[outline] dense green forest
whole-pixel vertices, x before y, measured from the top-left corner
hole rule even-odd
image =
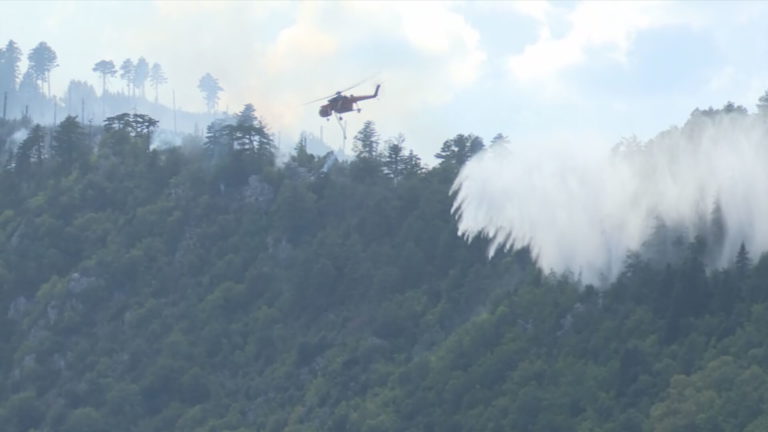
[[[210,124],[205,139],[190,137],[179,147],[153,149],[149,143],[157,121],[144,114],[123,114],[108,118],[102,126],[89,128],[70,116],[50,131],[25,118],[0,122],[0,377],[0,423],[2,430],[75,432],[260,431],[768,431],[768,260],[742,249],[726,269],[706,269],[707,236],[672,241],[676,256],[663,263],[640,252],[629,254],[619,278],[605,287],[584,286],[575,276],[542,271],[526,247],[487,257],[487,241],[460,239],[451,210],[450,188],[462,164],[484,147],[480,137],[460,134],[445,141],[436,156],[440,163],[428,170],[400,137],[383,140],[369,121],[355,137],[356,157],[348,163],[308,153],[302,139],[287,164],[276,166],[273,141],[249,104],[234,119]],[[28,131],[18,146],[3,145],[18,131]],[[713,110],[694,114],[706,119],[730,113]]]

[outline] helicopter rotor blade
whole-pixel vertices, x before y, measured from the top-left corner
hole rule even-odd
[[[362,84],[374,78],[379,74],[377,73],[376,73],[364,79],[345,89],[339,92],[343,93],[357,87]]]
[[[306,102],[302,105],[307,105],[322,101],[326,100],[334,95],[335,95],[335,93],[324,97],[323,97],[307,102]]]
[[[321,101],[326,100],[334,96],[339,93],[343,93],[352,89],[376,77],[379,73],[376,73],[356,83],[351,86],[333,93],[327,96],[323,97],[304,103],[304,105],[307,105]]]
[[[358,86],[362,84],[368,80],[363,80],[351,86],[339,91],[341,93],[343,93],[357,87]]]

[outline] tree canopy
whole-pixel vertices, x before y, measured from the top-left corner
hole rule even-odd
[[[167,77],[166,77],[161,65],[158,63],[154,63],[150,69],[149,78],[150,83],[154,87],[155,91],[155,103],[158,103],[159,99],[159,87],[164,84],[168,82]]]
[[[68,116],[51,128],[21,118],[1,122],[0,143],[8,143],[0,175],[0,425],[11,431],[354,431],[750,431],[763,431],[768,423],[768,352],[764,344],[768,312],[768,256],[742,246],[717,269],[706,262],[722,251],[726,198],[706,213],[700,230],[681,236],[678,227],[660,221],[641,249],[628,254],[617,278],[600,286],[586,285],[575,274],[550,272],[537,266],[536,252],[521,244],[489,259],[487,239],[468,242],[458,236],[449,190],[460,168],[484,146],[476,134],[459,134],[442,142],[436,167],[426,169],[404,136],[383,137],[371,121],[356,134],[356,157],[348,161],[310,153],[306,133],[283,163],[277,163],[271,132],[252,104],[207,126],[206,142],[188,136],[182,146],[151,146],[158,121],[147,114],[122,112],[86,130],[77,116]],[[700,111],[693,115],[714,118],[744,114],[735,105],[726,110]],[[682,128],[693,136],[701,130],[693,120]]]
[[[101,60],[95,64],[92,70],[100,75],[102,80],[102,95],[106,92],[107,85],[107,81],[109,77],[113,77],[117,74],[117,70],[113,61],[109,60]]]
[[[209,112],[213,112],[218,108],[219,94],[223,89],[220,85],[217,79],[213,77],[210,73],[207,73],[201,77],[198,83],[198,88],[203,94],[206,103],[206,107]]]
[[[45,42],[41,42],[31,50],[28,56],[29,69],[40,84],[41,88],[47,85],[48,95],[51,96],[50,81],[50,74],[52,70],[58,66],[56,52]]]

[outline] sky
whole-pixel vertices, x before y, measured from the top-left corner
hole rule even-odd
[[[534,146],[544,141],[557,140],[592,149],[611,145],[630,135],[647,140],[668,127],[682,124],[694,108],[719,107],[731,100],[751,110],[768,85],[768,2],[506,2],[254,2],[135,1],[131,2],[0,1],[0,43],[13,38],[26,53],[42,40],[57,51],[59,67],[52,72],[53,93],[63,94],[70,79],[90,81],[99,90],[99,76],[91,70],[96,61],[144,58],[162,65],[170,82],[161,89],[160,101],[170,105],[173,91],[179,108],[202,112],[206,106],[196,84],[202,75],[210,72],[224,88],[219,108],[234,113],[250,102],[283,144],[294,142],[302,129],[322,136],[331,147],[351,146],[351,138],[365,120],[373,120],[384,139],[403,133],[407,144],[429,162],[445,140],[459,133],[474,133],[488,141],[497,133],[504,133],[514,144]],[[382,86],[379,98],[361,103],[362,112],[346,114],[348,138],[344,145],[338,123],[321,119],[317,114],[320,103],[304,104],[362,81],[351,93],[368,94],[380,82]],[[120,88],[120,80],[112,79],[111,88]]]

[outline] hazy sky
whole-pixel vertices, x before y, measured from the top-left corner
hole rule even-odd
[[[170,104],[171,90],[175,88],[178,105],[187,110],[202,111],[205,103],[195,85],[206,71],[216,76],[225,89],[220,106],[234,112],[250,101],[282,140],[293,140],[301,129],[319,134],[321,127],[328,143],[340,145],[339,127],[316,116],[319,105],[301,105],[376,74],[375,78],[351,91],[356,94],[371,92],[376,82],[383,83],[380,99],[362,103],[363,113],[348,115],[350,136],[368,119],[374,120],[385,138],[402,131],[409,145],[424,155],[434,154],[444,140],[458,133],[475,133],[489,140],[497,131],[524,145],[534,145],[542,140],[569,139],[576,145],[617,142],[620,137],[635,134],[644,139],[673,124],[681,124],[694,107],[720,106],[730,99],[753,110],[755,101],[768,87],[768,2],[637,3],[623,2],[460,2],[442,3],[308,2],[304,3],[143,1],[125,2],[4,2],[0,2],[0,43],[13,38],[26,53],[40,41],[47,41],[58,53],[60,66],[53,73],[53,91],[62,94],[69,79],[88,80],[100,89],[92,64],[106,58],[117,63],[142,56],[163,66],[170,80],[161,93],[161,101]],[[112,80],[112,89],[122,86],[118,79]]]

